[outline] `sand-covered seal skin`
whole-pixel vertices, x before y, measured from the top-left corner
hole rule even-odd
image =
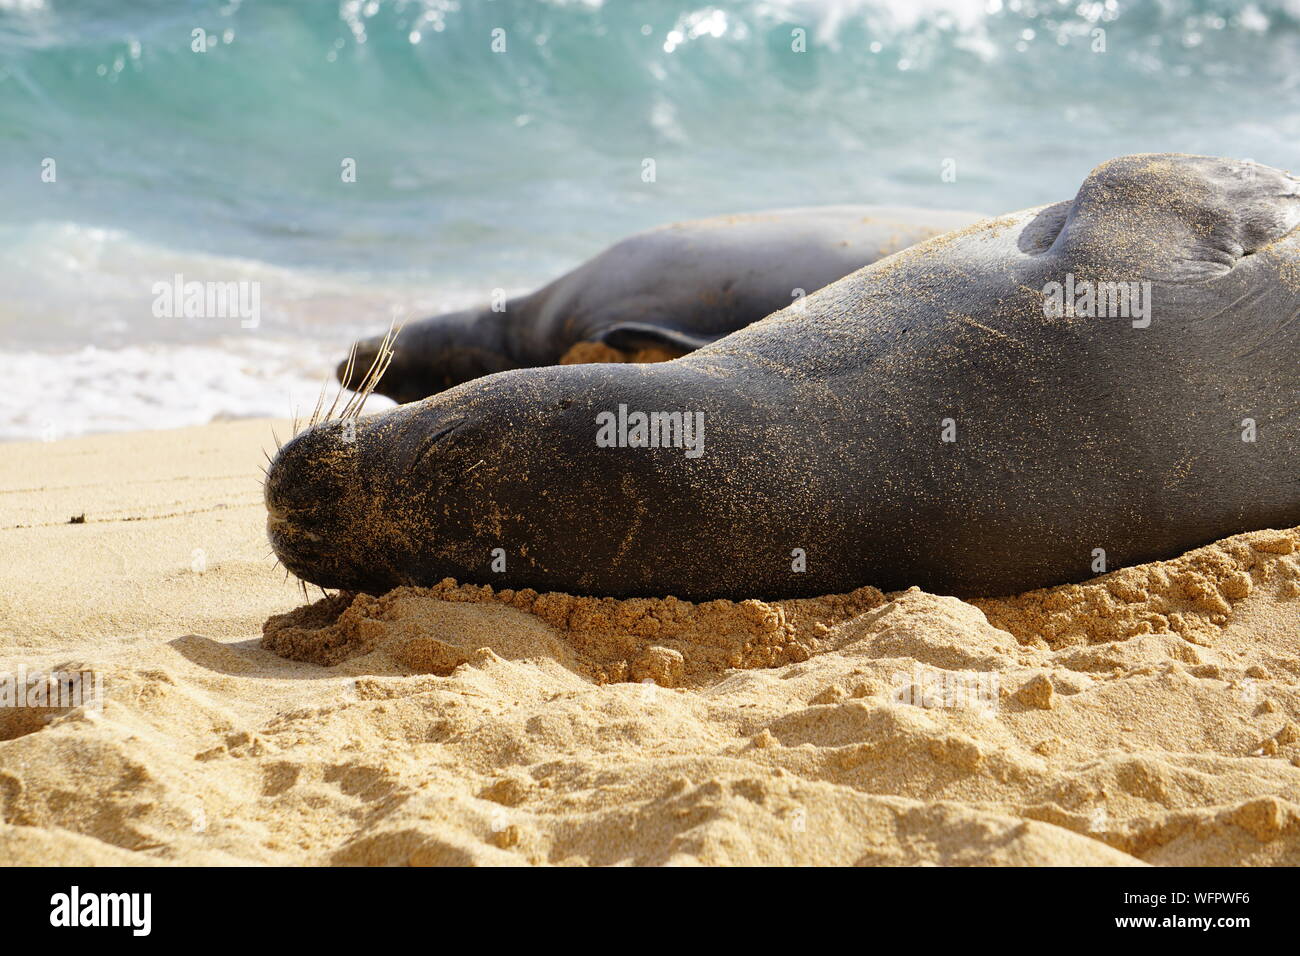
[[[504,303],[504,312],[485,307],[426,318],[406,326],[397,340],[393,362],[376,390],[399,402],[412,402],[480,376],[510,369],[556,364],[577,343],[598,342],[622,351],[653,349],[675,356],[692,351],[791,304],[796,288],[808,294],[870,263],[923,240],[979,220],[975,213],[863,205],[845,205],[777,210],[678,223],[640,233],[619,242],[543,288]],[[382,336],[358,342],[357,366],[367,369],[377,352]],[[342,379],[346,361],[337,370]]]
[[[1093,170],[1072,201],[996,218],[919,245],[831,285],[808,299],[804,310],[787,309],[685,357],[657,365],[587,365],[504,372],[359,422],[325,424],[286,444],[266,485],[275,551],[295,575],[325,586],[378,592],[399,584],[430,585],[445,577],[505,587],[617,596],[669,595],[698,600],[844,592],[861,585],[972,595],[1004,594],[1092,577],[1101,550],[1108,569],[1169,557],[1236,532],[1300,524],[1300,183],[1278,170],[1222,159],[1160,154],[1119,158]],[[704,454],[690,458],[682,448],[598,447],[598,417],[622,404],[633,410],[704,414]],[[1044,314],[1045,286],[1073,279],[1150,283],[1151,320]]]

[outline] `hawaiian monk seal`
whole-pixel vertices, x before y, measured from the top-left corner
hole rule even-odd
[[[323,587],[379,592],[400,584],[430,585],[447,576],[496,586],[617,596],[672,595],[695,600],[844,592],[864,584],[966,595],[1011,593],[1090,577],[1103,553],[1107,569],[1176,555],[1234,532],[1300,524],[1300,181],[1275,169],[1222,159],[1160,154],[1118,158],[1093,170],[1073,200],[992,219],[904,251],[686,357],[655,365],[579,365],[504,372],[374,417],[317,425],[284,446],[265,483],[270,541],[288,570]],[[1052,284],[1137,283],[1147,299],[1128,316],[1091,316],[1081,293],[1056,315]],[[682,413],[678,434],[660,424],[658,447],[639,447],[645,433],[629,424],[633,411]]]
[[[923,240],[982,219],[978,214],[873,206],[843,205],[725,216],[664,226],[624,239],[538,291],[505,302],[503,312],[488,306],[431,317],[405,327],[398,338],[392,363],[375,391],[401,402],[415,401],[480,376],[509,369],[557,364],[577,343],[598,342],[624,352],[651,348],[672,357],[694,350],[789,305],[801,290],[807,295],[869,263]],[[357,364],[364,369],[374,360],[381,338],[358,342]],[[338,367],[341,381],[347,362]]]

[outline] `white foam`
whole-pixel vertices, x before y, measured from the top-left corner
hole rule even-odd
[[[328,345],[290,340],[234,339],[191,345],[143,345],[112,349],[90,347],[64,352],[0,352],[0,362],[8,373],[9,385],[0,395],[0,439],[52,441],[87,433],[201,424],[224,418],[305,416],[310,413],[338,357]],[[392,403],[379,396],[372,396],[367,408],[379,408]]]
[[[219,417],[289,416],[295,404],[309,413],[323,384],[355,338],[383,333],[393,318],[403,321],[461,308],[487,298],[487,290],[430,288],[417,277],[374,277],[344,272],[289,269],[252,260],[170,249],[118,231],[74,223],[46,222],[0,226],[0,285],[7,293],[0,305],[0,361],[8,376],[0,397],[0,440],[56,438],[95,432],[202,424]],[[202,282],[257,282],[260,292],[260,325],[244,329],[239,318],[161,317],[153,313],[154,283],[171,283],[177,275]],[[375,396],[373,408],[387,401]]]

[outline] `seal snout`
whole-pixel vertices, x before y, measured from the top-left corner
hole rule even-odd
[[[268,469],[264,489],[267,537],[281,563],[294,575],[322,586],[341,586],[346,576],[339,563],[352,550],[339,543],[348,539],[354,501],[358,499],[356,421],[335,421],[312,427],[285,444]]]

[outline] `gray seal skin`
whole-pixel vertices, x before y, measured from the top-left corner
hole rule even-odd
[[[796,596],[912,586],[962,596],[1007,594],[1091,577],[1099,548],[1108,569],[1169,557],[1236,532],[1300,524],[1300,182],[1278,170],[1223,159],[1161,154],[1118,158],[1093,170],[1072,201],[1007,215],[922,244],[832,284],[807,300],[676,361],[651,365],[595,364],[508,371],[360,421],[320,424],[284,446],[265,483],[270,540],[288,570],[323,587],[379,593],[396,585],[431,585],[445,577],[495,586],[614,596],[674,595],[688,599]],[[675,447],[597,447],[597,415],[629,408],[704,413],[704,452],[696,458]],[[1043,289],[1069,275],[1077,281],[1150,281],[1151,322],[1141,329],[1127,318],[1046,315]],[[1242,441],[1246,418],[1256,422],[1255,441]],[[504,573],[491,570],[497,547],[507,560]],[[806,553],[806,571],[796,571],[795,548]]]
[[[863,266],[917,242],[978,221],[979,214],[876,206],[842,205],[725,216],[658,227],[623,240],[538,291],[506,301],[504,313],[485,307],[431,317],[407,326],[398,337],[393,361],[376,391],[400,402],[415,401],[480,376],[509,369],[558,364],[567,351],[579,342],[599,342],[624,351],[657,346],[676,355],[692,351],[789,305],[797,288],[809,294]],[[378,352],[381,336],[359,342],[357,364],[364,371]],[[342,380],[346,362],[336,372]]]

